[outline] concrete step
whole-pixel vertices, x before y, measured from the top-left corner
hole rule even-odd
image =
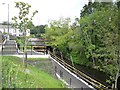
[[[15,41],[11,41],[13,40],[9,41],[6,41],[5,45],[6,44],[15,44]]]
[[[15,51],[9,52],[11,51],[4,51],[3,50],[2,55],[14,55],[18,53]]]
[[[5,55],[10,55],[17,54],[17,49],[16,44],[14,40],[10,40],[6,41],[6,43],[4,45],[3,51],[2,54]]]
[[[15,47],[10,46],[12,47],[7,46],[9,47],[4,47],[3,50],[8,49],[18,49]]]
[[[3,52],[5,51],[12,52],[17,52],[17,49],[8,49],[10,50],[4,49]]]

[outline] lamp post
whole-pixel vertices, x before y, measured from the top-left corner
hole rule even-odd
[[[9,40],[9,4],[7,4],[8,6],[8,25],[7,23],[8,27],[8,35],[7,39]],[[7,3],[2,3],[4,5]]]

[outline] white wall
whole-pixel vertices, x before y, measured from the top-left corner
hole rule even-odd
[[[9,30],[9,34],[16,36],[20,36],[23,35],[23,31],[22,33],[19,29],[12,28],[10,25]],[[0,31],[3,33],[8,33],[8,26],[4,25],[0,25]],[[26,36],[30,36],[30,29],[27,29],[27,33]]]

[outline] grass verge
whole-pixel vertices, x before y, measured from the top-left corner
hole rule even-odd
[[[45,71],[40,71],[40,70],[30,65],[29,64],[27,68],[24,68],[22,64],[22,59],[17,57],[11,56],[3,56],[2,59],[2,76],[3,80],[2,87],[5,88],[64,88],[64,84],[60,81],[54,78],[50,75],[44,72]]]

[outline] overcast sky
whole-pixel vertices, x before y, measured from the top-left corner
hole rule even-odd
[[[4,21],[7,21],[8,19],[8,3],[9,5],[10,20],[11,22],[11,18],[14,16],[17,16],[18,14],[17,9],[15,9],[15,3],[13,2],[21,1],[26,2],[30,4],[32,6],[31,11],[38,10],[38,14],[35,15],[33,22],[35,25],[46,24],[48,23],[48,20],[55,20],[61,17],[69,17],[73,19],[73,18],[78,17],[79,19],[80,15],[80,11],[85,4],[87,4],[88,0],[0,0],[0,23]],[[1,3],[5,3],[4,5]]]

